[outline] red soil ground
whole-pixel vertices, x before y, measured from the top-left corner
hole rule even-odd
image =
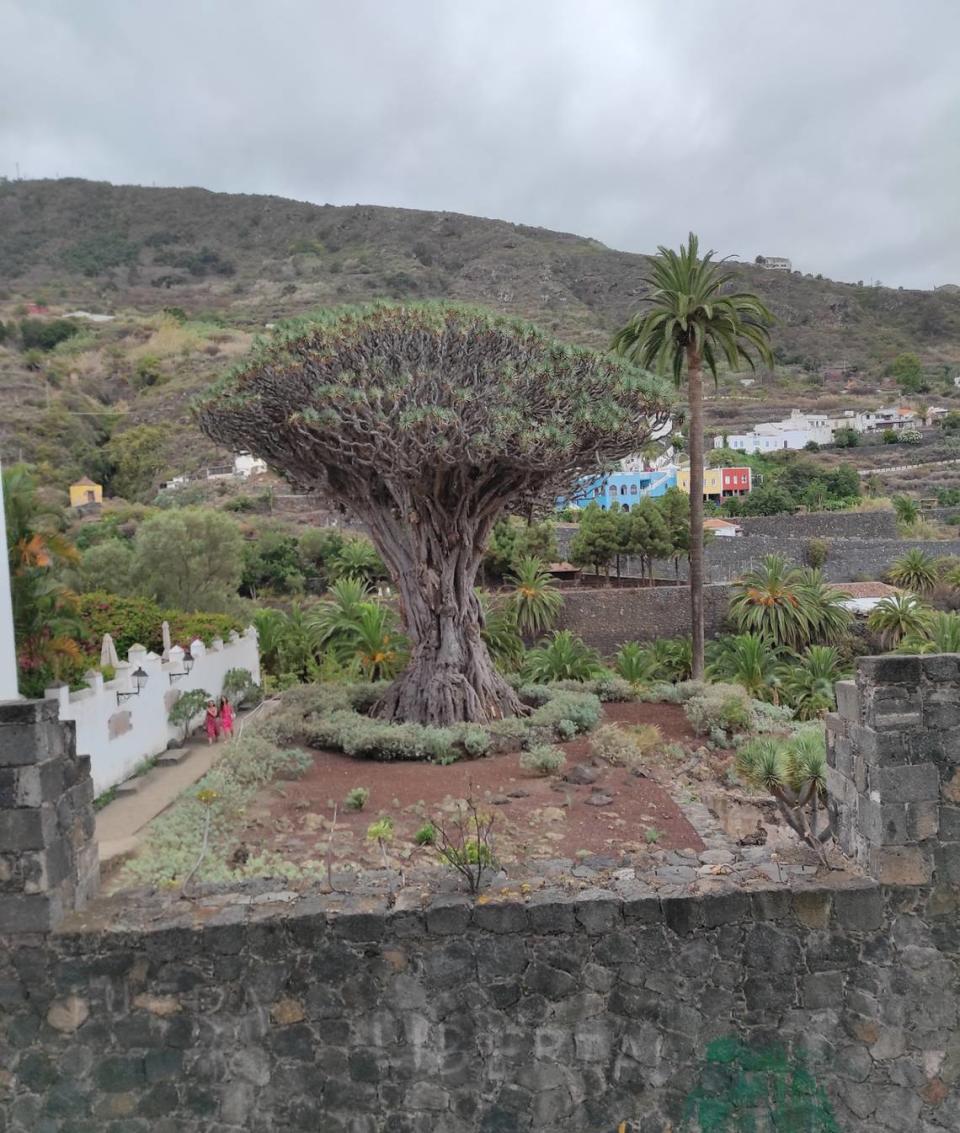
[[[317,751],[312,766],[301,779],[264,789],[251,808],[248,825],[239,838],[252,855],[270,851],[296,863],[325,856],[334,803],[338,806],[333,849],[335,860],[369,866],[382,865],[379,848],[366,837],[367,827],[382,815],[390,815],[395,825],[389,852],[393,862],[436,860],[431,850],[416,847],[412,837],[428,818],[450,819],[459,800],[469,796],[496,819],[493,831],[496,855],[504,862],[591,854],[611,857],[653,846],[666,849],[702,849],[702,841],[671,797],[653,778],[634,775],[629,769],[598,765],[595,784],[576,785],[555,777],[543,778],[521,770],[518,752],[448,765],[358,760],[335,752]],[[657,724],[665,742],[698,743],[680,709],[675,705],[630,703],[605,706],[605,721],[627,724]],[[561,745],[567,757],[565,775],[577,764],[591,764],[588,739]],[[368,787],[371,796],[362,811],[347,810],[343,804],[348,791],[357,786]],[[593,806],[587,800],[601,792],[613,798],[607,805]]]

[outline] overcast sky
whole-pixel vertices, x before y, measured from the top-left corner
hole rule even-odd
[[[576,232],[633,252],[679,242],[691,227],[721,253],[785,255],[800,269],[840,279],[924,287],[960,280],[960,0],[0,0],[0,175],[79,176],[122,183],[202,186],[219,190],[271,193],[321,203],[366,203],[459,211]]]

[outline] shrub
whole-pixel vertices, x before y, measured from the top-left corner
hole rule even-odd
[[[634,737],[618,725],[604,725],[593,733],[590,740],[590,749],[591,755],[608,763],[613,766],[635,766],[641,755],[641,751]]]
[[[812,538],[807,543],[804,556],[806,565],[812,568],[819,569],[826,563],[829,553],[829,544],[826,540],[819,538]]]
[[[260,686],[255,683],[249,670],[242,668],[234,668],[227,671],[224,677],[222,687],[223,695],[227,696],[238,706],[245,703],[258,703],[262,696]]]
[[[243,824],[245,811],[258,788],[281,775],[287,777],[301,773],[310,765],[310,757],[301,751],[281,748],[248,729],[242,736],[226,743],[221,761],[192,790],[181,796],[173,806],[151,824],[142,853],[124,868],[127,882],[137,884],[168,885],[182,880],[194,869],[198,880],[222,882],[273,870],[277,863],[254,859],[239,869],[228,863],[229,853]],[[205,828],[209,837],[209,845],[205,853],[202,848]]]
[[[565,766],[566,758],[563,752],[555,746],[544,744],[535,746],[520,755],[520,769],[533,772],[543,776],[554,774]]]
[[[914,445],[919,445],[922,441],[922,434],[919,430],[909,429],[901,430],[900,437],[900,442],[905,444]]]
[[[168,712],[168,722],[183,729],[183,741],[187,739],[191,723],[198,714],[203,711],[206,704],[211,699],[210,694],[203,689],[195,689],[182,692]]]
[[[348,792],[345,798],[345,806],[349,809],[359,811],[363,809],[369,799],[370,793],[369,789],[365,787],[355,787]]]
[[[414,841],[417,846],[431,846],[435,844],[437,836],[436,828],[433,823],[428,821],[419,828],[414,835]]]
[[[627,702],[636,699],[636,694],[631,682],[608,671],[593,679],[584,681],[563,680],[552,682],[549,687],[557,690],[590,693],[596,696],[602,703]]]
[[[722,684],[706,685],[702,691],[691,697],[685,706],[684,713],[697,735],[708,735],[713,728],[721,729],[726,735],[752,730],[755,722],[749,697],[741,686]]]

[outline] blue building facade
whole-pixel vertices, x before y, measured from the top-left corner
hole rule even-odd
[[[583,481],[580,489],[567,500],[558,500],[558,510],[568,506],[584,507],[593,502],[606,511],[615,503],[622,508],[630,508],[646,496],[659,497],[672,487],[677,487],[677,470],[673,468],[659,470],[636,472],[614,472],[599,478]]]

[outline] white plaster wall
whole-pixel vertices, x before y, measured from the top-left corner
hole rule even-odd
[[[127,778],[145,759],[163,752],[171,740],[179,740],[182,730],[167,723],[170,707],[182,692],[202,688],[215,698],[220,694],[226,672],[234,668],[247,669],[258,684],[261,676],[256,631],[251,627],[241,635],[233,634],[227,643],[215,640],[208,649],[199,640],[190,644],[194,663],[190,673],[172,682],[171,675],[183,672],[182,652],[174,648],[168,661],[137,646],[131,648],[126,662],[121,662],[115,679],[105,683],[101,674],[90,674],[89,688],[71,693],[66,687],[48,690],[46,696],[59,700],[61,720],[75,721],[78,754],[89,754],[95,793],[99,794]],[[117,701],[117,693],[134,690],[130,675],[141,666],[149,677],[140,694]],[[193,723],[202,723],[202,712]]]

